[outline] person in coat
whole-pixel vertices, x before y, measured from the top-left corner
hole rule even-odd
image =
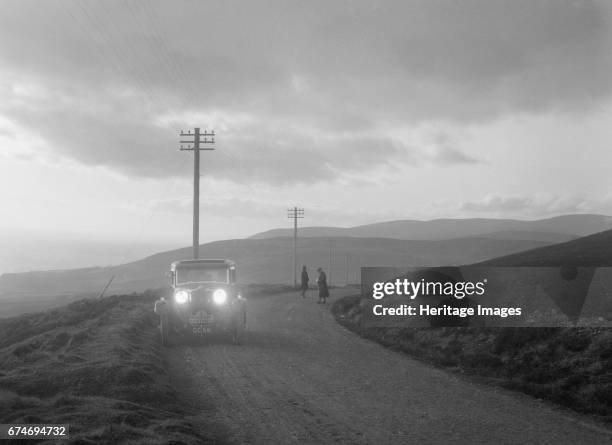
[[[319,274],[317,281],[318,288],[319,292],[319,298],[318,303],[326,304],[326,300],[329,296],[329,292],[327,282],[327,278],[325,273],[322,268],[319,267],[317,270]]]
[[[301,297],[305,299],[305,294],[308,289],[309,279],[309,277],[307,271],[306,266],[303,266],[301,274],[301,288],[300,286],[301,292]]]

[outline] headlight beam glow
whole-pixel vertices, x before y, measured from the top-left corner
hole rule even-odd
[[[185,304],[189,299],[189,293],[188,291],[183,289],[178,289],[180,290],[175,291],[174,298],[177,304]]]
[[[227,299],[227,294],[225,290],[221,289],[216,289],[213,294],[213,300],[215,304],[221,305],[225,303]]]

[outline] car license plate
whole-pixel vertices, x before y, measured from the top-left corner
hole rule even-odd
[[[213,315],[208,313],[204,311],[198,311],[198,312],[189,318],[189,321],[192,326],[200,326],[212,324],[214,321]]]
[[[192,333],[195,335],[203,335],[211,332],[211,328],[207,327],[205,326],[207,325],[201,325],[195,326],[197,325],[192,325]]]

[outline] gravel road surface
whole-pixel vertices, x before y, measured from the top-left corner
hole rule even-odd
[[[210,419],[223,428],[232,443],[249,444],[331,443],[361,444],[450,443],[483,444],[593,444],[612,443],[612,432],[527,396],[479,384],[422,363],[361,338],[337,324],[329,311],[329,305],[317,305],[312,291],[309,298],[301,299],[297,293],[286,293],[248,301],[248,332],[243,346],[220,341],[207,341],[202,344],[177,346],[169,350],[173,371],[182,391],[196,413],[194,421]],[[333,290],[331,301],[349,291]]]

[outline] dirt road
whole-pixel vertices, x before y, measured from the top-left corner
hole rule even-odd
[[[612,443],[612,433],[567,414],[529,397],[473,383],[391,351],[357,336],[337,324],[326,306],[316,304],[312,292],[310,298],[303,300],[295,294],[281,294],[249,302],[248,334],[245,345],[215,344],[176,347],[168,353],[186,396],[191,398],[194,407],[201,406],[200,419],[211,419],[227,427],[232,442],[255,444],[318,443],[383,444],[425,443],[564,444],[593,444]]]

